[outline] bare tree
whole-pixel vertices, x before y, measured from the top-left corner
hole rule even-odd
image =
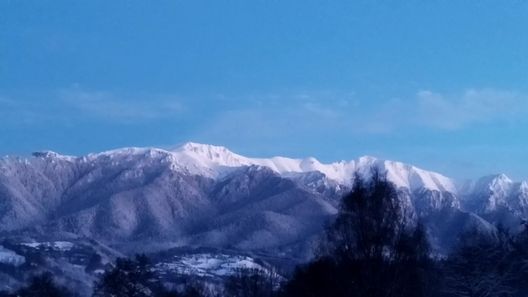
[[[275,296],[275,294],[280,285],[280,278],[274,271],[259,269],[240,269],[226,281],[225,288],[225,295],[228,297],[270,297]]]
[[[461,297],[504,297],[515,296],[516,291],[513,285],[516,277],[514,273],[514,259],[511,258],[511,239],[509,235],[499,229],[497,239],[491,240],[474,233],[465,236],[468,238],[446,262],[444,274],[445,278],[445,285],[444,292],[446,296]]]
[[[375,170],[368,182],[357,176],[352,191],[343,198],[339,213],[333,225],[328,228],[319,252],[319,258],[305,267],[301,267],[285,288],[286,296],[343,296],[395,297],[420,297],[427,296],[426,279],[429,272],[429,246],[424,228],[420,224],[414,229],[406,224],[405,211],[399,197],[395,185],[388,181],[385,175]]]

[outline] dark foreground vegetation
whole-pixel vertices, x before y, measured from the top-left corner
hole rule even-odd
[[[217,296],[240,297],[323,297],[327,296],[372,297],[528,297],[528,230],[513,235],[499,226],[495,235],[482,235],[476,230],[461,238],[458,247],[447,257],[438,256],[431,252],[425,229],[420,223],[413,224],[397,196],[397,189],[382,175],[374,171],[372,180],[365,182],[358,179],[352,191],[343,199],[339,213],[335,221],[327,230],[315,258],[312,262],[298,268],[288,281],[270,271],[254,270],[242,270],[227,279],[221,288],[204,283],[190,281],[177,287],[167,288],[160,282],[147,257],[138,255],[133,259],[118,259],[114,267],[106,270],[94,286],[93,297],[186,297]],[[13,293],[4,293],[0,296],[17,296],[26,297],[47,296],[51,297],[76,296],[74,292],[55,284],[51,275],[45,273],[30,280],[29,285]]]

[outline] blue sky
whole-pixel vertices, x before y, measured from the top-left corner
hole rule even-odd
[[[517,179],[528,178],[528,36],[528,4],[524,1],[153,1],[38,1],[6,0],[0,3],[0,154],[26,155],[35,150],[49,149],[68,154],[80,154],[126,146],[151,146],[170,147],[189,140],[226,146],[237,152],[251,156],[285,155],[298,157],[315,156],[324,161],[352,159],[362,155],[372,155],[411,163],[455,177],[473,177],[502,171]]]

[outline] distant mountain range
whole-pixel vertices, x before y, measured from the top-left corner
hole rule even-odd
[[[397,186],[408,222],[423,221],[427,227],[429,238],[438,252],[451,248],[460,234],[473,228],[492,235],[498,222],[512,229],[518,228],[528,214],[528,182],[514,182],[503,174],[484,177],[476,181],[460,183],[443,175],[398,162],[365,157],[355,160],[324,164],[314,158],[294,159],[281,157],[267,158],[249,158],[234,153],[223,147],[193,143],[187,143],[174,150],[165,150],[153,148],[126,148],[78,157],[66,156],[51,152],[39,152],[28,158],[6,157],[0,159],[0,231],[4,234],[34,234],[41,237],[53,234],[54,238],[77,236],[96,240],[121,252],[158,251],[176,247],[201,247],[257,253],[301,260],[309,258],[314,243],[324,227],[336,214],[340,199],[351,187],[356,173],[368,180],[372,168],[379,168]]]

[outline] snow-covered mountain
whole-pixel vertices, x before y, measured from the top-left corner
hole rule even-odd
[[[387,172],[388,178],[398,186],[414,190],[424,188],[432,190],[454,192],[456,188],[452,180],[437,173],[423,170],[416,167],[398,162],[381,160],[367,156],[351,161],[341,161],[328,164],[324,164],[312,157],[304,159],[295,159],[282,157],[262,158],[249,158],[234,153],[223,147],[193,143],[187,143],[172,152],[176,162],[194,174],[205,175],[216,177],[221,175],[230,169],[238,167],[255,165],[267,167],[281,175],[285,175],[293,173],[301,173],[320,172],[330,179],[342,185],[350,185],[356,171],[365,175],[370,173],[370,169],[375,167]]]
[[[475,182],[467,183],[459,192],[464,208],[477,214],[495,224],[501,224],[512,229],[516,229],[528,216],[528,183],[525,181],[519,182],[515,182],[503,174],[484,176]]]
[[[23,230],[45,234],[69,233],[96,239],[122,251],[157,250],[181,246],[201,246],[213,248],[228,248],[242,251],[265,252],[275,255],[309,257],[310,245],[337,211],[340,197],[352,186],[356,174],[368,180],[373,168],[386,172],[388,179],[396,185],[410,223],[419,219],[426,222],[433,243],[443,249],[454,243],[456,236],[468,228],[476,227],[488,233],[494,228],[488,222],[507,221],[511,223],[527,215],[528,205],[528,186],[526,182],[515,183],[504,176],[483,179],[457,188],[455,181],[440,174],[398,162],[362,157],[355,160],[324,164],[314,158],[296,159],[282,157],[264,158],[250,158],[236,154],[223,147],[193,143],[187,143],[173,150],[150,148],[126,148],[78,157],[61,155],[53,152],[39,152],[28,158],[8,157],[0,159],[0,231],[17,233]],[[508,216],[495,217],[495,211],[500,206],[508,210]]]

